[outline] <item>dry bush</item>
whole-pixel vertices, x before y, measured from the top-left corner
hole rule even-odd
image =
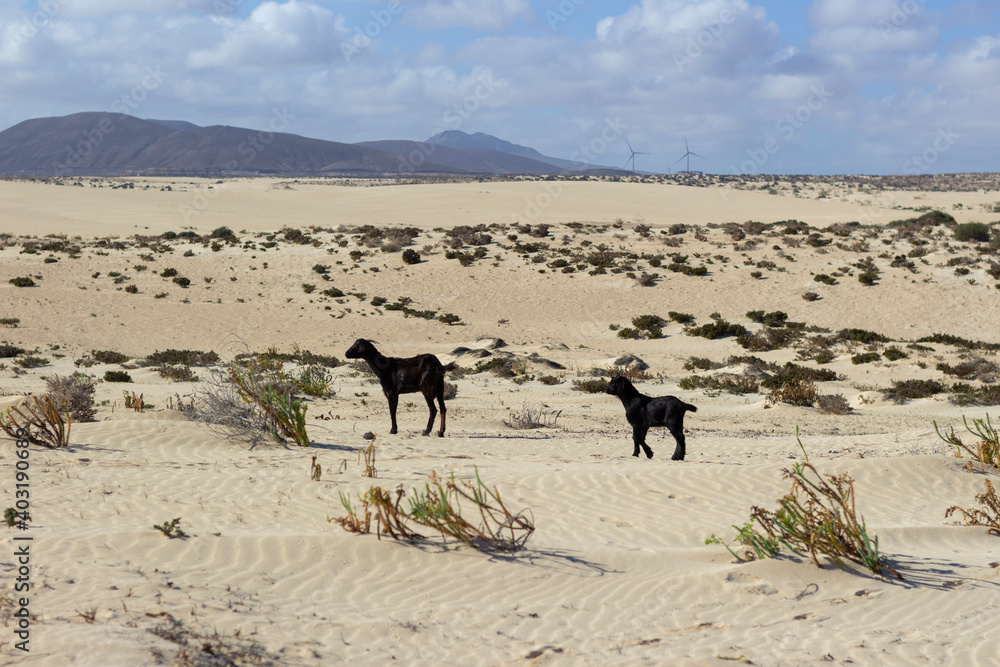
[[[825,414],[832,414],[841,415],[850,414],[853,410],[846,398],[843,395],[837,394],[835,395],[819,395],[816,400],[818,409]]]
[[[1000,536],[1000,498],[997,494],[989,479],[985,479],[986,492],[974,496],[984,509],[974,509],[968,510],[958,506],[953,506],[947,509],[945,516],[949,517],[957,511],[962,514],[965,523],[960,525],[957,521],[954,525],[979,526],[984,526],[988,528],[988,533]]]
[[[0,428],[12,438],[26,440],[32,443],[47,447],[54,448],[68,445],[72,418],[68,412],[61,412],[48,393],[40,396],[31,396],[23,402],[8,408],[5,413],[0,413]]]
[[[512,513],[502,501],[496,489],[490,490],[485,487],[476,468],[475,482],[466,481],[456,482],[453,474],[447,482],[433,472],[423,490],[414,489],[408,499],[408,509],[401,506],[406,495],[401,487],[391,494],[380,487],[373,487],[359,498],[362,506],[359,514],[352,506],[349,498],[341,493],[341,502],[349,515],[332,520],[350,532],[369,533],[374,512],[377,534],[386,534],[397,540],[418,540],[424,537],[409,526],[410,522],[436,530],[444,536],[454,538],[473,548],[484,551],[513,551],[521,549],[534,531],[534,524],[529,512]],[[473,503],[479,514],[480,522],[475,526],[462,516],[461,505],[463,501]]]
[[[632,382],[647,380],[653,379],[654,376],[637,364],[630,364],[626,366],[616,366],[614,365],[608,366],[604,369],[606,377],[610,378],[619,376],[624,377]]]
[[[511,428],[520,430],[542,428],[555,428],[557,420],[562,411],[560,410],[555,411],[547,409],[541,406],[535,409],[524,403],[520,412],[511,413],[508,419],[504,420],[504,424]]]
[[[812,407],[817,399],[817,391],[814,383],[810,381],[792,380],[772,387],[766,399],[766,404],[770,406],[780,403],[787,403],[793,405],[805,407]]]
[[[46,380],[48,394],[60,411],[69,413],[73,420],[77,422],[91,422],[96,420],[96,410],[94,396],[97,378],[91,375],[76,372],[71,375],[64,377],[54,376]]]

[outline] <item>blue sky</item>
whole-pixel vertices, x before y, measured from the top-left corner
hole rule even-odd
[[[268,129],[345,142],[381,139],[425,139],[440,130],[482,131],[560,157],[623,167],[629,155],[625,140],[648,155],[636,156],[638,169],[665,172],[683,168],[684,136],[698,155],[691,167],[717,173],[926,173],[1000,170],[1000,0],[949,2],[942,0],[815,0],[808,2],[725,0],[654,0],[597,2],[590,0],[270,0],[45,0],[38,2],[0,0],[0,129],[30,118],[96,110],[125,111],[137,116]]]

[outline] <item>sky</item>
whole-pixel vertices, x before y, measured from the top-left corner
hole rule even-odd
[[[488,133],[549,155],[623,168],[634,150],[637,170],[667,173],[687,168],[686,141],[692,170],[728,174],[910,174],[1000,171],[1000,0],[819,0],[796,2],[728,0],[391,0],[173,0],[0,0],[0,130],[28,119],[91,111],[116,111],[139,117],[277,131],[348,143],[385,139],[423,140],[445,129]]]

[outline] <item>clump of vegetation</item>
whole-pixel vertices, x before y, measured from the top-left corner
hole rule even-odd
[[[520,412],[512,412],[508,418],[504,420],[504,424],[509,427],[514,429],[521,430],[543,428],[554,428],[562,410],[549,410],[544,406],[533,408],[525,402]]]
[[[980,462],[981,469],[988,465],[1000,470],[1000,436],[997,429],[993,427],[988,414],[985,419],[973,419],[973,426],[969,426],[967,419],[963,415],[963,424],[967,431],[978,438],[979,442],[971,446],[964,444],[960,437],[955,434],[953,427],[949,427],[948,434],[943,434],[936,421],[934,423],[935,431],[943,441],[956,448],[956,457],[960,457],[963,451]]]
[[[391,494],[380,487],[373,487],[359,498],[361,505],[360,513],[354,510],[348,497],[341,493],[341,502],[349,515],[333,520],[350,532],[369,533],[373,512],[379,530],[396,540],[422,540],[423,536],[410,527],[410,523],[429,528],[478,550],[487,551],[516,551],[522,549],[534,530],[534,524],[529,511],[513,513],[506,507],[496,489],[490,490],[483,483],[476,468],[475,481],[456,481],[453,474],[447,482],[433,472],[423,490],[413,489],[408,499],[401,488]],[[479,522],[475,525],[462,517],[462,502],[471,502],[479,514]],[[401,507],[404,497],[408,502],[409,508]]]
[[[186,382],[198,382],[198,375],[192,370],[190,366],[179,364],[177,365],[164,365],[157,368],[157,373],[162,377],[171,381]]]
[[[925,380],[912,379],[893,381],[893,387],[881,390],[884,397],[897,403],[902,403],[908,400],[920,398],[926,398],[942,392],[946,389],[943,384],[935,380]]]
[[[46,379],[48,394],[57,408],[60,412],[69,413],[73,421],[80,422],[91,422],[96,420],[96,412],[94,396],[97,377],[77,372],[65,377],[54,376]]]
[[[210,366],[218,363],[220,359],[217,353],[213,351],[201,351],[168,349],[161,351],[157,351],[147,356],[142,364],[149,366],[166,365]]]
[[[818,395],[816,401],[816,406],[822,413],[827,414],[841,415],[850,414],[853,410],[846,398],[839,393],[834,395]]]
[[[814,382],[797,379],[773,385],[766,399],[767,405],[774,405],[778,403],[785,403],[802,407],[812,407],[817,399],[817,391]]]
[[[991,234],[989,226],[983,223],[977,222],[961,223],[955,227],[954,234],[954,240],[962,242],[981,242],[986,243],[990,241]]]
[[[759,392],[759,383],[754,379],[749,377],[729,375],[715,377],[701,376],[690,376],[680,379],[677,384],[680,389],[687,390],[703,389],[710,392],[723,391],[736,395],[741,395]]]
[[[984,493],[975,495],[976,501],[981,505],[983,509],[966,509],[956,505],[947,509],[945,516],[949,517],[957,511],[963,515],[965,523],[955,525],[978,526],[988,527],[987,533],[1000,536],[1000,499],[989,479],[984,480],[986,489]]]
[[[902,581],[902,575],[888,564],[887,559],[879,553],[877,536],[869,535],[863,516],[857,515],[853,479],[846,473],[838,475],[822,474],[810,463],[806,454],[806,460],[782,471],[783,477],[792,481],[791,491],[778,501],[778,509],[773,511],[754,506],[751,510],[751,520],[742,527],[733,526],[738,530],[736,541],[747,549],[739,554],[714,535],[707,538],[706,543],[722,543],[739,560],[749,560],[774,556],[784,547],[797,552],[810,554],[815,564],[820,567],[819,554],[827,557],[843,569],[847,560],[852,561],[879,575],[892,574]]]
[[[24,353],[24,349],[16,346],[4,343],[0,345],[0,358],[11,358],[16,357]]]
[[[69,413],[61,410],[47,393],[40,396],[33,395],[16,405],[9,407],[4,413],[0,413],[0,428],[12,439],[25,439],[32,443],[51,448],[68,446],[72,419]]]
[[[107,370],[104,375],[103,378],[105,382],[130,383],[133,381],[130,375],[127,371],[111,370]]]
[[[881,359],[881,355],[877,352],[871,351],[873,352],[860,353],[852,356],[851,360],[853,365],[858,365],[877,361]]]
[[[766,388],[772,388],[787,383],[802,382],[800,383],[823,382],[838,380],[836,372],[828,369],[816,369],[796,364],[792,362],[787,362],[784,366],[777,368],[772,376],[763,380],[761,384]]]
[[[727,322],[721,318],[697,327],[689,327],[685,332],[687,335],[703,337],[712,340],[730,336],[741,336],[747,333],[746,329],[743,325]]]
[[[37,285],[29,275],[28,277],[17,277],[9,279],[8,282],[16,287],[32,287]]]
[[[593,378],[595,379],[577,380],[573,380],[573,390],[581,391],[592,394],[605,393],[609,383],[607,379],[603,378]]]
[[[668,312],[668,317],[673,321],[679,323],[677,324],[686,325],[695,322],[695,317],[689,314],[672,311]]]
[[[180,526],[181,517],[177,517],[169,521],[165,521],[161,524],[154,524],[153,528],[159,531],[165,536],[169,538],[186,538],[188,536]]]
[[[411,265],[419,263],[422,260],[419,254],[416,250],[410,249],[406,249],[402,251],[401,258],[404,264]]]
[[[814,281],[822,283],[828,285],[834,285],[838,282],[836,279],[826,274],[818,274],[814,276]]]
[[[762,324],[768,327],[784,327],[789,315],[781,311],[775,311],[767,313],[762,310],[754,310],[746,313],[746,315],[751,321]]]

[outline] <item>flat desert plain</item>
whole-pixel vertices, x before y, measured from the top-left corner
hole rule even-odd
[[[16,491],[25,488],[31,516],[24,529],[0,527],[0,663],[25,665],[616,665],[995,664],[1000,651],[1000,537],[945,512],[955,505],[971,511],[999,471],[940,439],[934,425],[976,445],[962,418],[1000,424],[996,385],[1000,344],[1000,191],[994,188],[909,190],[848,181],[719,183],[526,180],[411,183],[264,179],[134,179],[0,181],[1,402],[7,408],[78,372],[96,380],[94,421],[73,421],[66,447],[30,446],[25,487],[18,487],[16,443],[0,438],[0,506],[16,508]],[[742,556],[737,534],[755,507],[773,511],[792,486],[786,472],[806,458],[822,476],[851,476],[856,507],[888,568],[882,573],[785,548],[773,558],[739,561],[714,535]],[[336,522],[374,485],[407,500],[435,474],[441,479],[480,480],[536,527],[520,551],[476,549],[418,526],[424,540],[348,532]],[[310,447],[239,439],[195,419],[207,393],[225,388],[227,368],[248,356],[295,379],[308,373],[328,391],[301,397]],[[390,434],[387,402],[367,366],[343,357],[358,337],[396,358],[431,352],[453,369],[445,437],[421,436],[428,412],[419,393],[400,397],[398,434]],[[699,408],[686,416],[687,456],[672,462],[673,440],[662,427],[649,431],[654,457],[635,457],[621,401],[600,391],[608,374],[627,373],[645,395],[675,395]],[[979,221],[993,241],[971,241],[958,232]]]

